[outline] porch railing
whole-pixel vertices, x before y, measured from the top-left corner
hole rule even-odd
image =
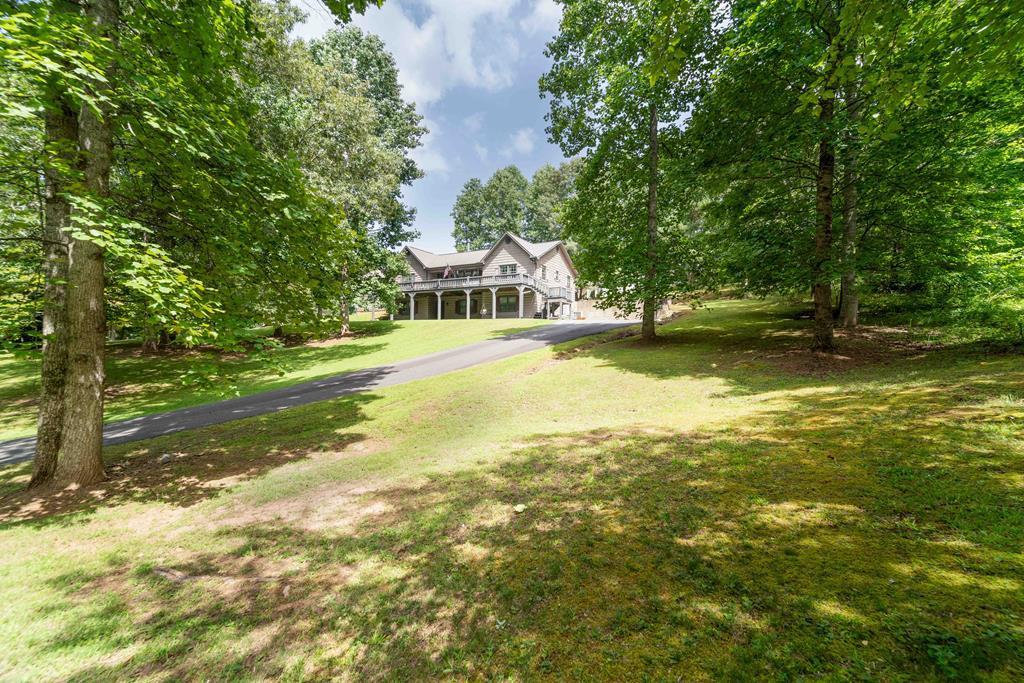
[[[564,287],[551,287],[548,291],[548,297],[552,299],[558,299],[556,298],[566,299],[570,299],[569,293],[569,289]]]
[[[427,291],[452,290],[491,287],[501,287],[525,285],[538,289],[544,289],[532,275],[518,273],[517,274],[463,277],[427,280],[416,280],[410,277],[401,278],[398,285],[402,291],[407,293]]]

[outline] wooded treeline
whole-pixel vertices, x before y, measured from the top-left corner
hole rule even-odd
[[[0,4],[0,93],[0,191],[5,207],[0,225],[0,325],[4,344],[43,344],[42,383],[37,448],[32,484],[85,484],[103,477],[101,453],[105,341],[110,334],[140,336],[153,347],[170,341],[238,346],[255,326],[294,324],[346,326],[349,305],[362,299],[390,303],[396,300],[395,277],[405,269],[394,247],[412,237],[413,211],[401,201],[401,188],[422,175],[409,155],[425,131],[413,106],[402,99],[395,63],[379,39],[350,27],[332,31],[309,44],[288,38],[301,14],[286,2],[107,0],[6,1]],[[331,0],[327,3],[341,20],[366,7],[367,0]]]
[[[794,2],[683,0],[564,0],[560,32],[547,46],[554,65],[539,83],[542,94],[550,98],[549,135],[569,155],[583,158],[575,193],[562,211],[566,237],[577,243],[576,261],[583,279],[605,286],[605,304],[645,310],[644,337],[654,337],[653,304],[665,298],[731,286],[755,294],[805,294],[814,301],[814,347],[834,349],[833,325],[857,326],[860,300],[939,311],[1020,335],[1024,301],[1024,144],[1024,69],[1024,7],[1020,3],[965,0],[894,2],[887,0],[809,0]]]
[[[529,180],[516,165],[510,165],[499,169],[484,183],[478,178],[472,178],[465,183],[456,200],[451,213],[453,224],[452,237],[459,252],[492,246],[506,232],[511,232],[535,243],[561,239],[563,232],[562,211],[567,200],[572,196],[580,166],[580,160],[571,160],[556,166],[546,164],[541,166]]]

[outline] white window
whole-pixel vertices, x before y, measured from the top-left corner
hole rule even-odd
[[[558,281],[560,280],[560,273],[561,272],[557,271],[555,273],[555,280]]]
[[[547,279],[547,268],[546,266],[542,266],[542,279]]]
[[[515,274],[517,273],[517,264],[506,264],[504,265],[500,265],[500,274],[504,275]]]

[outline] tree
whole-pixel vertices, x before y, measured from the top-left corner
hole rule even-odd
[[[814,290],[816,348],[832,348],[833,286],[840,284],[839,317],[847,327],[857,325],[860,286],[867,285],[870,291],[929,291],[955,270],[961,285],[969,281],[966,255],[974,252],[977,230],[1001,213],[1003,222],[1015,220],[998,208],[1001,192],[974,194],[985,178],[1006,178],[1008,157],[993,158],[995,146],[1007,144],[1006,130],[990,120],[1013,118],[1007,101],[992,100],[996,92],[1020,94],[1019,85],[1004,81],[987,90],[978,86],[1011,77],[1024,27],[1024,11],[1006,4],[973,2],[899,3],[876,1],[822,0],[806,3],[735,2],[719,5],[719,17],[708,26],[715,78],[706,82],[691,114],[695,157],[702,174],[696,183],[708,194],[703,216],[708,253],[718,264],[705,270],[721,283],[737,284],[758,293]],[[662,2],[663,13],[652,39],[659,56],[650,72],[654,80],[679,78],[691,53],[678,38],[693,26],[685,3]],[[842,213],[841,239],[833,239],[832,215]],[[891,285],[878,279],[885,272]]]
[[[67,369],[62,427],[54,478],[59,485],[89,483],[103,479],[102,444],[105,334],[104,285],[104,251],[101,244],[85,235],[73,233],[67,247],[68,256],[66,306]],[[90,80],[87,92],[93,105],[80,108],[78,127],[78,142],[84,193],[101,205],[109,198],[113,148],[113,110],[103,94],[105,90],[116,87],[114,54],[108,52],[101,63],[101,73]],[[116,47],[120,9],[118,0],[93,0],[83,8],[90,29],[100,41]]]
[[[465,183],[457,197],[451,213],[454,227],[452,233],[457,251],[465,251],[475,249],[486,243],[485,238],[481,233],[486,219],[488,208],[484,191],[484,184],[477,178],[472,178]]]
[[[285,224],[291,231],[332,224],[330,207],[300,184],[296,186],[286,164],[267,163],[247,144],[240,85],[248,76],[241,62],[242,45],[255,31],[245,5],[230,3],[195,3],[186,8],[125,0],[98,0],[88,3],[28,3],[4,19],[0,35],[6,108],[2,113],[3,128],[39,137],[44,152],[36,161],[12,148],[1,150],[4,158],[18,157],[21,175],[45,179],[36,191],[14,183],[3,191],[42,199],[38,234],[20,225],[3,225],[4,232],[26,230],[25,238],[48,246],[42,291],[26,298],[44,307],[45,355],[39,447],[32,484],[86,484],[102,478],[103,350],[108,294],[115,293],[114,315],[130,312],[151,324],[173,326],[187,335],[215,332],[202,322],[216,310],[207,290],[163,245],[184,254],[186,239],[199,239],[191,247],[217,244],[226,250],[253,245],[265,255],[283,249],[293,264],[314,250],[291,249],[295,242],[276,242],[273,229],[248,233],[223,217],[258,207],[269,209],[270,223]],[[343,16],[367,7],[365,0],[332,0],[332,7]],[[207,240],[199,238],[211,224],[221,229]],[[235,258],[228,269],[250,268],[244,259]],[[217,194],[229,199],[223,206],[210,199]],[[208,255],[192,249],[198,262]],[[43,125],[29,123],[41,113]],[[188,225],[188,215],[202,220]]]
[[[458,250],[463,251],[489,247],[507,231],[521,236],[524,232],[526,217],[526,200],[529,183],[518,167],[511,165],[497,170],[485,184],[475,177],[467,182],[457,198],[451,214],[453,219],[453,237]]]
[[[566,201],[573,195],[576,179],[581,167],[582,160],[576,159],[561,164],[557,167],[550,164],[543,165],[535,172],[530,182],[525,199],[525,230],[523,236],[530,241],[541,242],[562,239],[563,231],[562,213]]]
[[[525,206],[527,189],[529,184],[522,172],[514,164],[497,170],[491,177],[483,189],[484,200],[488,209],[484,219],[483,232],[487,236],[477,248],[492,245],[505,231],[522,234],[524,228],[526,212]]]
[[[642,338],[648,342],[655,338],[655,315],[660,302],[674,291],[679,282],[673,282],[677,268],[665,260],[671,245],[662,240],[664,207],[659,206],[658,185],[662,178],[660,142],[665,127],[674,127],[688,107],[693,94],[687,80],[653,82],[645,73],[654,58],[650,37],[657,24],[657,4],[653,2],[621,2],[605,0],[569,0],[565,4],[559,35],[547,45],[547,55],[554,61],[550,71],[540,79],[541,93],[551,97],[548,134],[567,156],[586,155],[587,170],[577,184],[578,197],[567,205],[568,234],[579,242],[578,261],[608,291],[629,309],[638,303],[643,311]],[[601,224],[616,229],[615,241],[628,246],[629,254],[617,249],[619,266],[602,274],[585,266],[589,254],[599,255],[587,242],[600,236]],[[691,30],[686,36],[699,38],[703,33]],[[605,193],[605,198],[586,196],[595,192]],[[673,198],[683,204],[688,197]],[[608,246],[607,239],[597,243]]]

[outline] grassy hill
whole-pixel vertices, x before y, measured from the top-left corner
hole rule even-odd
[[[1024,665],[1024,367],[1020,355],[976,344],[943,343],[895,328],[868,328],[840,339],[840,356],[807,353],[807,322],[791,307],[768,302],[726,301],[683,316],[660,330],[662,342],[647,348],[632,338],[577,342],[411,384],[108,450],[112,478],[101,486],[42,500],[11,493],[0,508],[0,679],[94,680],[553,679],[656,680],[825,678],[893,680],[1020,679]],[[24,468],[0,470],[0,485],[11,491],[26,478]]]
[[[204,350],[172,350],[160,353],[143,353],[137,344],[115,344],[108,351],[107,363],[106,420],[119,420],[234,397],[433,353],[549,322],[531,319],[506,319],[500,320],[354,321],[352,337],[298,343],[244,355]],[[34,434],[39,386],[39,354],[18,357],[0,353],[0,440]]]

